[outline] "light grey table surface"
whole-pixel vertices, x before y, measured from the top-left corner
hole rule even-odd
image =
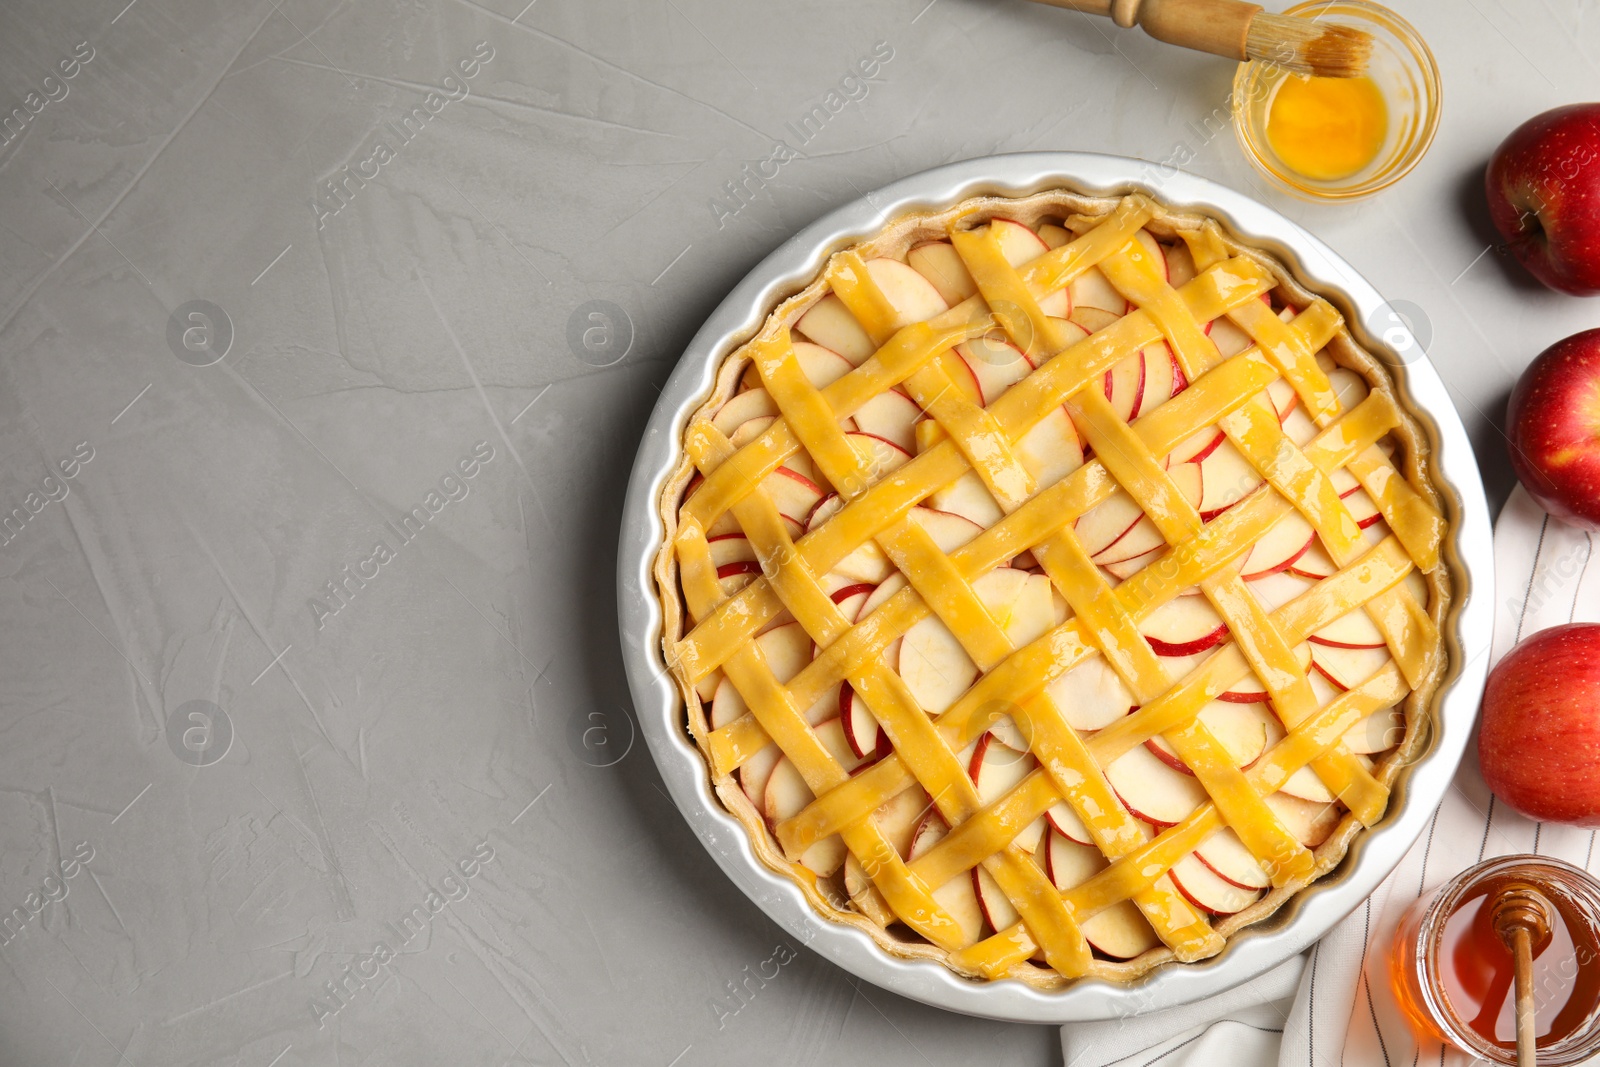
[[[1600,9],[1594,0],[1397,0],[1437,50],[1446,86],[1444,127],[1424,164],[1393,191],[1354,206],[1311,207],[1263,189],[1231,139],[1202,125],[1225,98],[1232,67],[1019,0],[593,3],[511,0],[11,0],[0,14],[0,115],[14,115],[0,152],[0,514],[20,514],[0,540],[0,1066],[40,1065],[609,1064],[1048,1064],[1059,1056],[1054,1031],[964,1019],[865,987],[796,946],[726,882],[662,792],[647,752],[632,737],[613,612],[617,509],[641,425],[685,341],[743,272],[808,220],[887,181],[950,160],[1025,149],[1100,150],[1162,160],[1186,145],[1195,171],[1260,196],[1327,240],[1392,299],[1421,306],[1497,503],[1510,486],[1496,425],[1516,371],[1552,340],[1596,323],[1600,305],[1540,292],[1490,247],[1478,184],[1487,153],[1522,118],[1594,94]],[[742,207],[723,187],[772,153],[777,137],[804,151]],[[801,146],[791,129],[834,91],[852,98]],[[887,58],[867,84],[844,81],[874,49]],[[740,999],[731,986],[775,967],[779,975]]]

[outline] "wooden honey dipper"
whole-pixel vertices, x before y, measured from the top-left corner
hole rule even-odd
[[[1493,903],[1491,915],[1493,929],[1514,955],[1518,1067],[1536,1067],[1537,1043],[1532,967],[1534,954],[1549,941],[1555,917],[1553,907],[1547,898],[1532,887],[1523,883],[1511,883],[1501,889]]]

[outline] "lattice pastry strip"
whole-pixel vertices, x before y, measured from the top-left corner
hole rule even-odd
[[[747,773],[774,742],[813,798],[770,826],[790,857],[804,858],[837,839],[871,883],[850,892],[875,929],[899,918],[964,973],[1042,980],[1109,971],[1082,940],[1096,922],[1133,900],[1173,955],[1188,960],[1217,951],[1222,939],[1178,893],[1177,873],[1231,828],[1279,888],[1219,926],[1221,934],[1278,903],[1337,859],[1356,824],[1380,817],[1394,760],[1372,770],[1345,745],[1345,733],[1405,697],[1415,716],[1441,666],[1436,620],[1448,588],[1439,577],[1419,590],[1401,587],[1415,564],[1436,573],[1444,522],[1418,479],[1420,439],[1384,387],[1353,406],[1340,401],[1325,343],[1371,376],[1374,364],[1341,331],[1336,313],[1201,220],[1157,232],[1182,244],[1158,245],[1145,226],[1169,213],[1132,196],[1090,215],[1061,211],[1078,234],[998,220],[986,208],[945,216],[947,258],[957,282],[947,299],[907,303],[908,263],[850,250],[835,257],[825,276],[847,366],[813,385],[816,335],[804,316],[807,367],[780,323],[748,347],[766,392],[767,423],[740,426],[736,448],[704,422],[691,423],[684,445],[703,477],[668,519],[678,580],[696,627],[666,649],[688,697],[720,675],[749,711],[695,728],[715,774]],[[1173,825],[1141,830],[1105,771],[1160,742],[1210,797]],[[1330,701],[1310,694],[1302,661],[1319,630],[1352,615],[1369,616],[1384,637],[1385,666]],[[1331,573],[1281,606],[1263,602],[1240,570],[1260,539],[1307,522],[1330,558]],[[951,636],[977,682],[930,718],[892,665],[899,645],[931,624]],[[1209,425],[1259,484],[1229,508],[1203,515],[1166,468]],[[979,593],[995,567],[1025,556],[1060,605],[1057,623],[1019,647]],[[1100,555],[1071,528],[1115,498],[1130,500],[1164,545],[1108,585]],[[1268,691],[1281,738],[1241,769],[1205,709],[1247,679]],[[1139,627],[1197,591],[1232,641],[1169,669]],[[1144,706],[1083,735],[1054,687],[1099,663]],[[1307,774],[1353,813],[1313,858],[1272,798]],[[915,456],[887,469],[848,435],[895,389],[919,411]],[[1019,733],[1012,745],[1040,768],[981,796],[956,755],[1006,722]],[[817,714],[840,683],[890,745],[865,759],[829,752]],[[840,611],[833,568],[859,559],[865,545],[909,582],[866,613]],[[770,485],[779,470],[820,469],[841,502],[808,530],[779,514]],[[991,502],[993,515],[965,545],[940,543],[921,517],[969,478]],[[1043,478],[1028,438],[1065,404],[1093,453],[1076,470]],[[1055,856],[1057,826],[1036,837],[1040,818],[1061,812],[1104,854],[1104,871],[1060,881],[1035,850]],[[931,796],[949,831],[927,847],[890,842],[879,823],[900,800]],[[1157,347],[1172,357],[1171,383],[1157,386],[1154,410],[1113,410],[1112,379],[1133,359],[1143,376]],[[789,617],[817,643],[813,659],[776,675],[762,655],[762,636]],[[1010,342],[1029,368],[992,392],[994,374],[957,384],[975,346]],[[736,535],[748,544],[762,575],[740,589],[721,587],[709,542]],[[993,924],[1017,923],[979,942],[945,905],[968,872]],[[1332,475],[1362,488],[1394,535],[1369,549]],[[1302,405],[1310,431],[1293,439],[1264,394],[1281,383]],[[1061,319],[1083,289],[1089,300],[1128,298],[1122,312]],[[1262,295],[1275,285],[1305,309],[1284,323]],[[1393,431],[1410,451],[1408,477],[1380,446]],[[1018,256],[1018,242],[1042,237],[1052,250]],[[812,900],[827,911],[829,892],[813,881]],[[1182,278],[1172,269],[1184,245],[1190,261]],[[1217,323],[1241,339],[1226,352]],[[1040,953],[1046,971],[1023,966]],[[983,891],[998,888],[1000,912]]]

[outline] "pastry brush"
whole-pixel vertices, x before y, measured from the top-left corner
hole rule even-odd
[[[1040,3],[1112,18],[1116,24],[1128,29],[1136,25],[1158,40],[1240,61],[1259,60],[1299,73],[1332,77],[1354,77],[1365,73],[1373,45],[1371,34],[1358,29],[1266,12],[1261,6],[1241,0],[1034,0]]]

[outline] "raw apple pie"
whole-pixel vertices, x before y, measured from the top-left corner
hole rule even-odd
[[[729,354],[683,434],[681,463],[660,499],[665,538],[654,569],[665,611],[664,654],[687,703],[687,724],[723,805],[745,825],[761,861],[795,880],[821,915],[862,929],[896,956],[937,959],[961,975],[1054,987],[1083,975],[1126,982],[1165,962],[1204,959],[1341,861],[1354,837],[1383,817],[1394,778],[1423,742],[1444,656],[1438,628],[1451,591],[1439,550],[1446,530],[1425,439],[1382,364],[1354,340],[1338,312],[1271,257],[1232,238],[1214,221],[1136,195],[1109,200],[1053,191],[1020,199],[983,198],[897,220],[871,239],[833,255],[817,279],[775,308],[755,336]]]

